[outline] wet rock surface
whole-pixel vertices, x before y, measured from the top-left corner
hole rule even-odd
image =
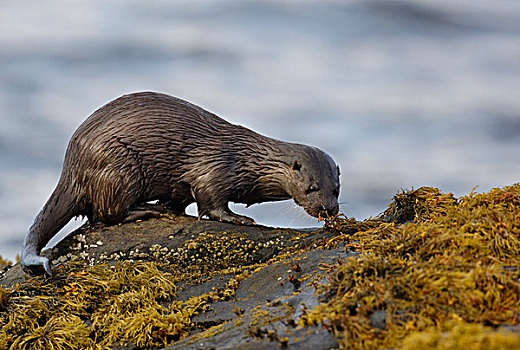
[[[46,254],[52,259],[54,276],[27,277],[19,267],[0,266],[0,283],[13,288],[0,288],[0,350],[24,348],[45,349],[62,347],[84,349],[156,349],[274,349],[278,348],[309,349],[349,348],[356,349],[445,349],[461,343],[466,348],[518,349],[520,344],[518,321],[520,267],[519,232],[520,185],[516,184],[458,198],[430,186],[398,193],[383,214],[376,218],[360,221],[342,216],[326,221],[323,229],[297,230],[252,226],[237,226],[167,214],[155,219],[110,227],[82,227]]]
[[[191,336],[167,348],[170,349],[242,348],[253,349],[269,349],[279,347],[299,349],[327,349],[339,347],[334,334],[323,327],[302,327],[298,325],[299,317],[305,310],[316,306],[318,302],[312,282],[319,278],[321,271],[316,268],[322,264],[335,263],[338,258],[344,258],[348,255],[336,249],[326,251],[320,249],[289,257],[266,267],[242,281],[233,301],[212,304],[212,310],[194,317],[194,322],[219,324],[218,333],[212,334],[215,330],[211,330]],[[291,269],[298,265],[298,272]]]
[[[348,256],[343,249],[322,249],[318,243],[334,235],[318,229],[293,230],[258,226],[239,226],[206,220],[200,221],[188,216],[178,216],[168,213],[159,218],[112,226],[86,225],[73,232],[56,246],[43,252],[51,259],[54,270],[71,260],[83,259],[90,264],[114,264],[120,260],[161,262],[193,273],[186,273],[186,278],[178,283],[175,300],[181,301],[218,292],[219,297],[213,297],[205,311],[194,315],[191,319],[193,327],[189,335],[168,345],[168,349],[243,348],[250,349],[292,348],[297,349],[322,349],[337,348],[338,344],[333,332],[322,326],[302,326],[299,322],[300,315],[319,303],[314,285],[324,279],[324,267]],[[0,279],[0,284],[10,287],[25,280],[26,276],[18,264],[6,271]],[[136,348],[130,343],[120,347],[127,349]]]

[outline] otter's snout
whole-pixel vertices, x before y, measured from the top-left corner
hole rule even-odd
[[[335,206],[327,207],[323,205],[320,205],[318,208],[318,213],[322,215],[323,216],[333,216],[337,214],[338,214],[339,210],[338,206]]]

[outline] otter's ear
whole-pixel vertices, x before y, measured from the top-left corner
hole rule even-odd
[[[337,168],[338,176],[342,173],[340,173],[340,168],[338,164]]]
[[[297,170],[298,171],[300,170],[302,166],[301,163],[297,162],[299,161],[294,161],[293,166],[292,165],[293,170]]]

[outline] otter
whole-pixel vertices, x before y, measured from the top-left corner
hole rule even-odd
[[[66,223],[76,216],[86,216],[91,223],[99,222],[110,225],[150,214],[150,209],[140,209],[138,205],[155,200],[165,204],[174,212],[183,213],[189,204],[197,202],[198,216],[229,223],[250,225],[254,223],[253,219],[233,213],[228,206],[228,202],[243,203],[249,206],[256,203],[292,199],[311,216],[338,214],[338,198],[340,189],[339,168],[328,154],[315,147],[281,141],[261,135],[242,126],[232,124],[204,109],[181,99],[155,92],[141,92],[122,96],[99,108],[84,121],[74,133],[68,145],[60,178],[54,191],[38,215],[25,238],[20,261],[25,272],[52,275],[48,258],[40,255],[41,250]]]

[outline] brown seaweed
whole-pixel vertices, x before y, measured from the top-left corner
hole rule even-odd
[[[343,238],[346,245],[354,241],[362,253],[359,257],[340,262],[329,276],[329,282],[320,286],[320,292],[327,301],[303,317],[301,324],[322,324],[333,328],[344,348],[361,349],[394,348],[414,342],[407,336],[416,337],[418,332],[441,332],[453,329],[453,322],[457,321],[463,324],[486,325],[494,327],[518,324],[520,315],[520,184],[480,194],[473,193],[457,200],[450,194],[443,194],[435,188],[423,188],[398,194],[382,217],[368,221],[373,227]],[[332,225],[339,231],[350,229],[352,222],[339,216]],[[383,325],[375,325],[374,315],[384,315]],[[518,345],[520,334],[507,335]],[[340,236],[335,238],[334,244],[338,244]],[[484,328],[474,327],[484,332]],[[389,218],[396,221],[387,222]]]

